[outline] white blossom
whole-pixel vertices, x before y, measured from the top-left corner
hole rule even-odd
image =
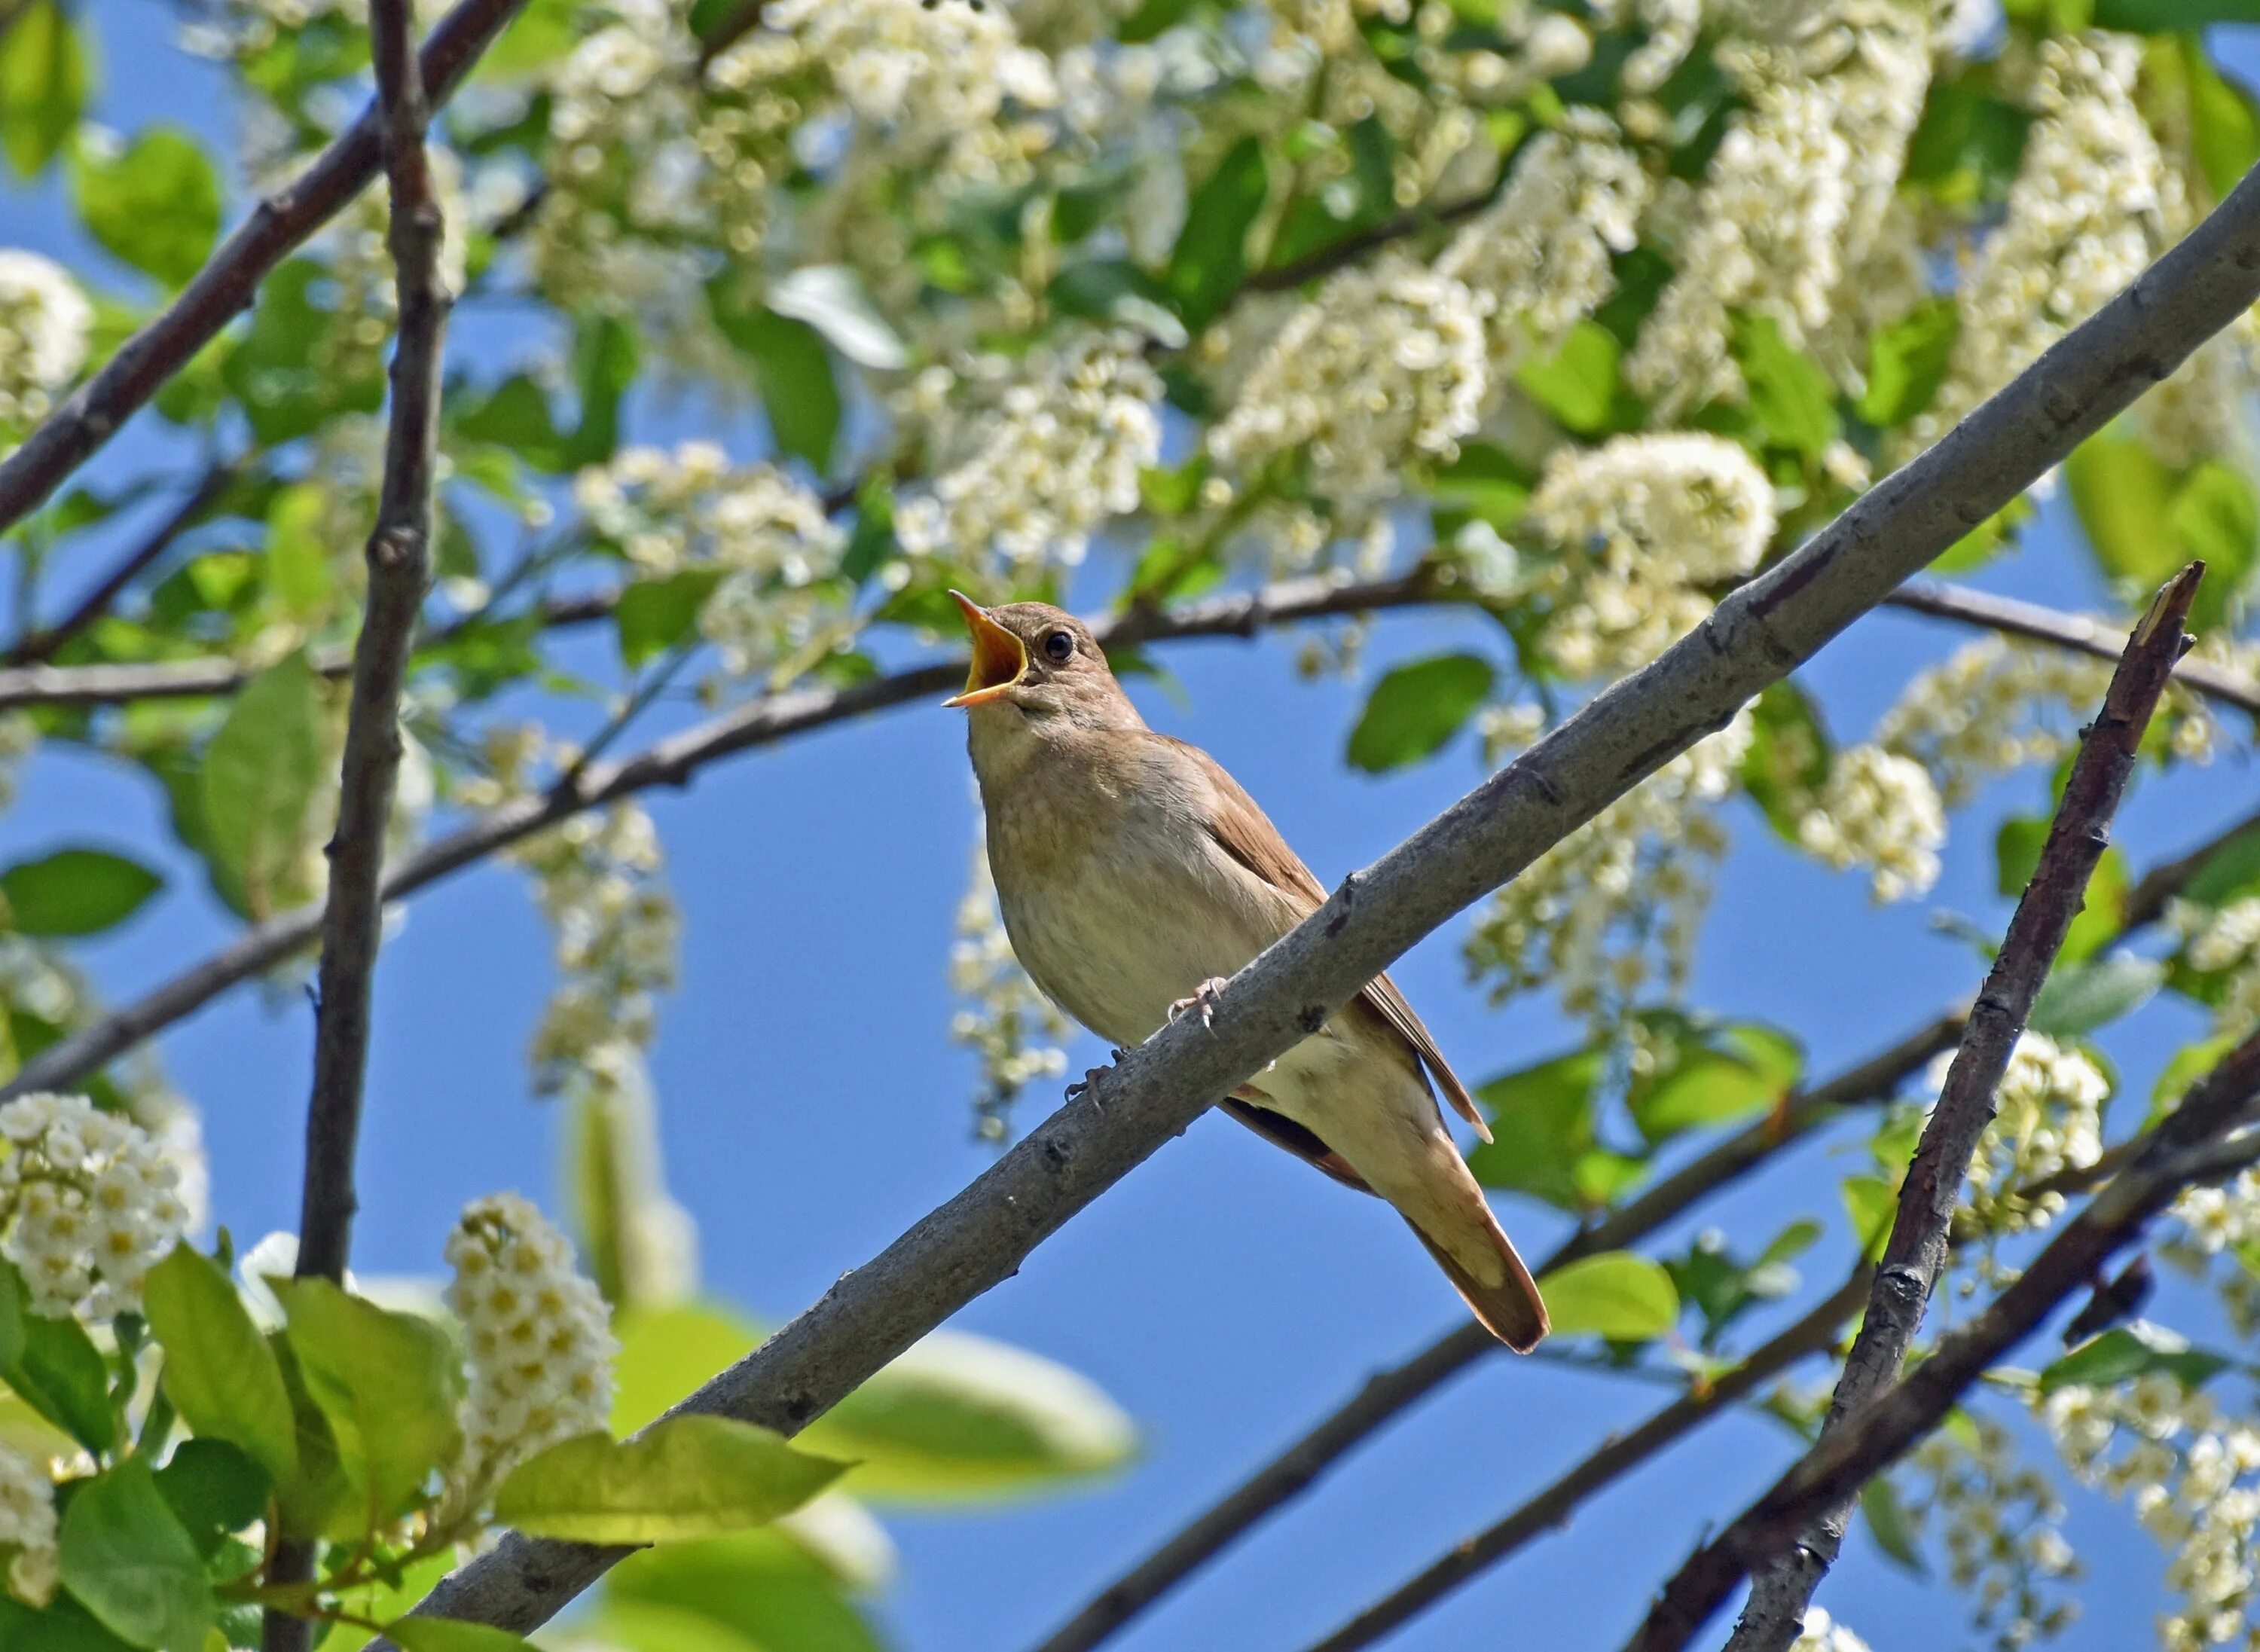
[[[1060,345],[1039,349],[1015,367],[993,359],[933,370],[915,390],[912,410],[923,416],[939,474],[929,490],[906,499],[898,511],[895,532],[908,553],[977,559],[993,552],[1017,568],[1079,562],[1093,530],[1140,505],[1140,472],[1157,461],[1161,447],[1161,379],[1146,362],[1139,338],[1131,333],[1084,332]],[[1001,380],[985,406],[963,404]]]
[[[1920,764],[1875,745],[1861,745],[1836,754],[1821,793],[1799,821],[1799,840],[1805,848],[1839,870],[1862,865],[1871,869],[1871,890],[1876,902],[1887,903],[1924,894],[1935,884],[1941,869],[1938,853],[1947,833],[1944,808],[1929,774]]]
[[[1994,1116],[1985,1131],[1969,1170],[1967,1200],[1970,1216],[1988,1234],[2009,1234],[2046,1226],[2064,1207],[2064,1195],[2052,1192],[2032,1198],[2018,1191],[2061,1173],[2092,1167],[2102,1157],[2101,1111],[2110,1094],[2110,1081],[2090,1055],[2063,1048],[2042,1033],[2021,1033],[1996,1092]],[[1954,1055],[1947,1052],[1933,1062],[1928,1080],[1935,1090],[1942,1086]]]
[[[1870,1652],[1868,1643],[1845,1626],[1835,1621],[1826,1610],[1817,1606],[1809,1606],[1804,1614],[1799,1635],[1791,1648],[1791,1652]]]
[[[56,392],[75,377],[86,359],[93,309],[71,276],[55,261],[27,250],[0,247],[0,426],[29,425],[46,417]]]
[[[561,1440],[606,1427],[612,1401],[612,1362],[618,1350],[605,1305],[595,1285],[576,1270],[569,1241],[528,1202],[513,1193],[477,1199],[466,1206],[446,1245],[446,1257],[454,1270],[446,1302],[462,1325],[469,1379],[462,1410],[465,1455],[457,1478],[467,1487],[490,1489],[519,1462]]]
[[[30,1291],[33,1312],[54,1318],[82,1313],[98,1320],[138,1307],[148,1268],[171,1251],[185,1230],[189,1213],[178,1195],[180,1175],[147,1132],[126,1118],[98,1109],[84,1097],[35,1092],[0,1105],[0,1140],[5,1142],[5,1157],[0,1157],[0,1253],[20,1271]]]
[[[6,1591],[23,1604],[43,1608],[51,1600],[59,1584],[58,1520],[52,1478],[40,1466],[13,1449],[0,1445],[0,1557],[6,1559]]]
[[[1063,1045],[1073,1031],[1064,1017],[1036,987],[1015,958],[998,910],[984,844],[976,844],[969,887],[960,904],[949,969],[950,989],[967,1005],[952,1017],[951,1040],[972,1048],[980,1059],[984,1085],[976,1104],[978,1134],[985,1140],[1002,1141],[1007,1130],[1009,1106],[1028,1083],[1062,1077],[1067,1068]]]

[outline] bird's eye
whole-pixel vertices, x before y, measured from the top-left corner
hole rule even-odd
[[[1064,630],[1055,630],[1043,640],[1042,647],[1046,657],[1055,664],[1063,664],[1071,657],[1075,650],[1075,643],[1072,635]]]

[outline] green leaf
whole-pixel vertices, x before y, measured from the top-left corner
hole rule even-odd
[[[1878,331],[1871,340],[1867,387],[1856,408],[1861,418],[1878,430],[1897,428],[1930,406],[1946,374],[1959,333],[1959,308],[1950,297],[1925,300],[1900,321]]]
[[[1861,1491],[1860,1507],[1870,1534],[1884,1554],[1900,1567],[1918,1576],[1928,1575],[1918,1546],[1918,1528],[1889,1476],[1879,1475],[1869,1481]]]
[[[222,197],[218,171],[196,139],[179,128],[161,125],[145,129],[117,154],[98,154],[94,145],[81,143],[69,168],[77,210],[92,238],[119,260],[177,290],[200,269],[216,242],[221,222]]]
[[[154,1477],[158,1491],[206,1560],[218,1553],[227,1537],[251,1526],[264,1512],[272,1482],[263,1467],[239,1448],[219,1439],[191,1439],[180,1442]]]
[[[719,569],[694,567],[661,579],[636,581],[623,590],[614,615],[622,662],[632,668],[639,667],[694,634],[702,609],[724,576]]]
[[[5,899],[9,920],[17,933],[40,937],[82,936],[104,931],[125,920],[163,886],[162,876],[132,860],[103,850],[66,849],[33,861],[18,862],[0,874],[0,897]]]
[[[1072,1370],[1012,1346],[962,1333],[939,1330],[924,1338],[808,1427],[797,1441],[810,1449],[856,1462],[844,1485],[857,1497],[876,1501],[926,1504],[1022,1495],[1105,1471],[1128,1461],[1136,1448],[1136,1434],[1129,1418],[1100,1388]]]
[[[1456,512],[1455,519],[1439,527],[1439,538],[1447,537],[1466,519],[1481,520],[1502,534],[1511,532],[1520,520],[1534,487],[1534,476],[1528,467],[1498,446],[1478,441],[1463,442],[1454,461],[1436,470],[1429,488],[1441,515]]]
[[[1768,314],[1738,314],[1734,320],[1732,352],[1749,388],[1751,409],[1770,446],[1799,454],[1813,465],[1841,433],[1834,387],[1820,367],[1784,337],[1777,319]]]
[[[1624,422],[1619,418],[1625,394],[1618,374],[1621,347],[1614,336],[1595,321],[1578,322],[1551,357],[1526,361],[1516,374],[1515,383],[1562,426],[1580,436],[1602,435]]]
[[[145,1459],[130,1457],[77,1488],[61,1521],[59,1541],[61,1583],[104,1626],[134,1646],[169,1652],[203,1652],[217,1608],[197,1548],[161,1497]]]
[[[1122,45],[1139,44],[1153,40],[1191,15],[1200,0],[1145,0],[1115,27],[1115,39]]]
[[[1493,1079],[1477,1090],[1494,1140],[1472,1150],[1467,1162],[1479,1182],[1486,1187],[1523,1191],[1568,1211],[1584,1212],[1601,1205],[1639,1174],[1643,1161],[1598,1146],[1596,1132],[1593,1096],[1606,1066],[1606,1052],[1588,1048]]]
[[[1933,81],[1922,116],[1911,139],[1902,182],[1949,206],[1967,207],[2003,199],[2018,171],[2032,118],[2013,104],[1992,95],[1977,75],[1966,75],[1959,79]]]
[[[2225,197],[2260,157],[2260,109],[2246,87],[2223,76],[2208,59],[2203,41],[2192,33],[2180,41],[2182,62],[2188,79],[2191,149],[2215,199]],[[2260,0],[2247,0],[2256,11],[2260,13]]]
[[[83,1327],[74,1318],[52,1318],[29,1312],[29,1292],[13,1265],[0,1261],[0,1294],[8,1299],[8,1308],[0,1312],[0,1353],[13,1344],[13,1355],[0,1366],[0,1379],[38,1412],[97,1455],[107,1452],[115,1442],[116,1420],[109,1401],[107,1365]]]
[[[1581,1258],[1543,1277],[1541,1286],[1556,1336],[1597,1334],[1614,1341],[1641,1341],[1668,1334],[1677,1320],[1679,1299],[1667,1270],[1653,1260],[1619,1250]]]
[[[58,1596],[46,1611],[34,1611],[0,1591],[0,1647],[14,1652],[130,1652],[129,1643],[111,1634],[66,1593]]]
[[[184,1241],[148,1272],[145,1291],[145,1312],[152,1332],[165,1350],[162,1385],[175,1409],[197,1436],[234,1443],[262,1466],[277,1485],[295,1478],[297,1466],[292,1407],[280,1365],[227,1276],[214,1262]]]
[[[685,1415],[661,1420],[633,1440],[619,1443],[600,1434],[584,1434],[551,1447],[514,1470],[497,1491],[496,1520],[534,1535],[597,1543],[650,1543],[712,1536],[766,1523],[797,1507],[840,1476],[850,1465],[800,1451],[770,1431],[712,1415]]]
[[[1778,1105],[1790,1092],[1803,1067],[1799,1044],[1787,1033],[1756,1023],[1740,1023],[1720,1030],[1707,1045],[1684,1051],[1666,1073],[1639,1087],[1631,1102],[1635,1122],[1647,1140],[1659,1142],[1687,1129],[1735,1121]]]
[[[2004,821],[1996,834],[1997,887],[2000,894],[2013,898],[2020,894],[2037,870],[2039,858],[2051,824],[2045,817],[2013,817]]]
[[[1833,747],[1809,697],[1794,683],[1785,679],[1769,685],[1752,705],[1752,739],[1742,764],[1743,786],[1777,834],[1790,843],[1799,843],[1801,821],[1828,778]]]
[[[816,1506],[833,1518],[820,1523],[828,1529],[851,1523],[880,1546],[879,1570],[843,1564],[836,1544],[813,1544],[803,1534],[816,1526],[814,1508],[758,1530],[640,1551],[607,1576],[599,1633],[636,1652],[692,1652],[718,1634],[726,1637],[726,1652],[780,1647],[794,1652],[883,1652],[884,1643],[850,1598],[884,1581],[884,1534],[843,1498],[834,1497]]]
[[[446,1334],[424,1318],[385,1310],[319,1277],[275,1282],[288,1322],[288,1338],[305,1384],[333,1430],[343,1472],[364,1497],[367,1508],[381,1524],[417,1505],[428,1477],[454,1461],[461,1441],[456,1412],[463,1393],[460,1356]]]
[[[2127,906],[2133,883],[2125,855],[2114,845],[2106,847],[2090,876],[2082,909],[2075,915],[2059,954],[2059,967],[2084,962],[2118,939],[2126,926]]]
[[[433,1616],[403,1617],[388,1625],[385,1634],[404,1652],[529,1652],[532,1643],[514,1634],[487,1625]]]
[[[2219,907],[2260,892],[2260,826],[2238,832],[2206,857],[2183,890],[2185,898],[2207,906]]]
[[[31,0],[0,39],[0,148],[17,174],[26,180],[36,175],[54,159],[80,121],[89,98],[92,76],[89,51],[62,0]]]
[[[2076,962],[2059,962],[2044,983],[2028,1019],[2031,1029],[2058,1040],[2077,1036],[2121,1019],[2146,1003],[2164,982],[2165,967],[2158,962],[2121,952]]]
[[[2211,25],[2260,22],[2260,0],[2094,0],[2092,23],[2096,28],[2139,32],[2171,32],[2199,29]]]
[[[1270,179],[1260,141],[1251,135],[1237,141],[1190,198],[1184,222],[1162,280],[1181,319],[1190,330],[1205,326],[1236,292],[1247,274],[1247,235],[1268,197]]]
[[[1392,669],[1377,682],[1348,740],[1347,756],[1350,765],[1371,773],[1385,772],[1430,755],[1455,734],[1488,698],[1495,683],[1495,670],[1489,662],[1475,655],[1449,654]]]
[[[1897,1184],[1880,1176],[1863,1174],[1847,1177],[1841,1183],[1841,1195],[1854,1233],[1863,1254],[1872,1260],[1880,1257],[1897,1217]]]
[[[629,324],[614,312],[601,311],[583,317],[576,329],[573,357],[574,380],[579,402],[579,421],[563,454],[567,467],[599,463],[611,456],[619,443],[619,406],[635,378],[640,355],[637,335]]]
[[[829,468],[842,412],[831,357],[821,335],[808,323],[784,316],[760,304],[742,302],[725,277],[708,284],[710,309],[720,332],[752,364],[776,446],[784,454],[805,460],[820,473]]]
[[[303,656],[292,655],[258,675],[239,692],[204,754],[200,799],[206,851],[217,889],[236,908],[257,918],[295,902],[297,866],[311,834],[314,802],[325,782],[332,779],[324,738],[320,683]]]
[[[2197,1387],[2234,1362],[2228,1358],[2194,1348],[2179,1334],[2145,1320],[2108,1329],[2056,1359],[2040,1372],[2039,1389],[2043,1395],[2070,1385],[2107,1386],[2156,1371],[2169,1372],[2188,1387]]]
[[[2172,473],[2141,440],[2108,429],[2081,444],[2066,461],[2064,472],[2070,495],[2088,540],[2105,572],[2114,579],[2143,587],[2156,586],[2178,569],[2182,562],[2171,535],[2163,530],[2171,518],[2176,489]]]
[[[380,363],[371,353],[354,356],[355,371],[347,374],[322,346],[333,336],[338,318],[333,308],[327,307],[331,271],[313,259],[287,259],[261,284],[248,328],[224,357],[219,378],[236,397],[258,442],[272,447],[311,433],[340,412],[375,412],[383,404],[384,380]]]
[[[772,283],[768,293],[769,308],[776,315],[805,322],[846,359],[867,368],[889,372],[903,368],[909,358],[904,342],[874,304],[858,273],[844,264],[798,268]]]
[[[2192,558],[2205,561],[2207,573],[2192,604],[2189,625],[2199,632],[2219,626],[2229,613],[2233,601],[2249,583],[2260,539],[2260,504],[2251,483],[2240,468],[2223,460],[2208,458],[2192,467],[2175,492],[2171,512],[2171,566],[2157,577],[2160,583]]]
[[[276,613],[286,619],[305,624],[325,617],[336,597],[336,581],[322,527],[330,505],[325,489],[318,482],[303,482],[278,489],[269,503],[266,517],[265,594]]]

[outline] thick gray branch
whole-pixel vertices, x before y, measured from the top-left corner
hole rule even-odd
[[[1883,483],[1800,550],[1724,601],[1703,626],[1648,667],[1601,694],[1565,725],[1334,893],[1317,913],[1238,974],[1218,999],[1212,1023],[1182,1017],[1123,1059],[958,1195],[684,1404],[796,1432],[960,1307],[1012,1274],[1034,1247],[1222,1095],[1306,1036],[1396,957],[1734,714],[2042,474],[2260,297],[2260,179],[2249,179],[2180,246],[1926,454]],[[512,1537],[443,1582],[422,1609],[524,1631],[546,1621],[619,1558],[620,1551]]]
[[[2129,638],[2097,719],[2085,730],[2036,869],[2018,905],[1912,1159],[1863,1325],[1834,1392],[1821,1441],[1898,1379],[1946,1260],[1955,1212],[1980,1138],[1996,1113],[1996,1092],[2109,838],[2109,827],[2171,669],[2188,643],[2184,628],[2203,569],[2194,563],[2165,588]],[[1728,1643],[1728,1652],[1784,1652],[1797,1639],[1815,1587],[1838,1555],[1852,1508],[1849,1500],[1819,1514],[1798,1541],[1756,1576],[1749,1604]]]

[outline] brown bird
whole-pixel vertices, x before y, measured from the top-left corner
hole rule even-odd
[[[1062,610],[1031,602],[984,609],[954,591],[970,629],[974,654],[967,690],[947,703],[969,712],[969,747],[986,813],[988,853],[1005,924],[1019,961],[1044,993],[1098,1035],[1126,1049],[1188,1008],[1202,1012],[1220,983],[1322,905],[1327,892],[1248,794],[1209,754],[1146,727],[1087,627]],[[1325,1025],[1222,1104],[1237,1119],[1348,1186],[1382,1197],[1405,1218],[1484,1326],[1513,1349],[1528,1352],[1548,1328],[1541,1296],[1446,1130],[1434,1089],[1489,1139],[1477,1106],[1400,991],[1384,974]]]

